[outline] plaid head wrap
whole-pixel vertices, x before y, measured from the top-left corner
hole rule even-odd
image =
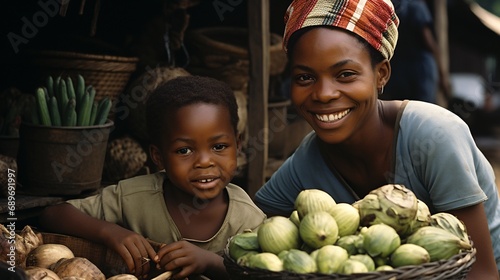
[[[311,26],[335,26],[353,32],[361,37],[382,54],[385,58],[390,59],[394,52],[398,37],[398,30],[399,20],[395,12],[391,0],[294,0],[289,6],[285,15],[285,28],[283,40],[283,45],[285,52],[288,52],[287,46],[291,35],[296,31],[303,28]]]

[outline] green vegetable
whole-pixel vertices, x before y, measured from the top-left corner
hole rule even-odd
[[[67,93],[67,87],[66,82],[62,79],[60,79],[58,90],[58,94],[57,99],[59,101],[60,111],[63,111],[66,107],[69,99]]]
[[[333,244],[337,241],[338,237],[338,226],[334,218],[328,212],[324,211],[319,211],[315,212],[311,212],[305,215],[301,220],[299,227],[299,234],[302,239],[306,244],[314,249],[318,249],[326,245]]]
[[[57,126],[61,126],[61,119],[59,111],[58,106],[57,100],[55,96],[52,96],[50,99],[49,109],[52,125]]]
[[[95,100],[92,105],[91,112],[90,116],[89,125],[95,125],[96,118],[97,116],[98,104]]]
[[[93,125],[93,122],[90,122],[91,115],[92,113],[92,107],[94,103],[96,92],[95,88],[91,86],[88,90],[87,93],[89,96],[89,107],[88,105],[87,110],[86,115],[87,113],[89,117],[88,120],[88,125]]]
[[[85,81],[82,75],[78,74],[77,79],[76,86],[75,90],[76,100],[81,100],[82,97],[85,92]]]
[[[72,98],[75,98],[75,91],[72,80],[70,76],[69,75],[66,79],[66,83],[67,89],[68,100]]]
[[[69,76],[64,77],[58,76],[54,78],[49,75],[46,80],[47,86],[38,87],[35,102],[35,113],[27,117],[32,119],[32,123],[38,123],[46,125],[63,126],[86,126],[101,125],[105,123],[107,119],[112,106],[112,102],[108,96],[99,101],[96,98],[96,89],[91,85],[85,85],[85,81],[83,76],[78,74],[75,79]],[[2,131],[5,117],[0,116],[0,134]],[[13,105],[5,104],[8,106],[13,107]]]
[[[290,249],[283,257],[283,269],[287,271],[298,273],[313,273],[317,272],[317,265],[315,259],[308,254],[307,252],[296,249]]]
[[[103,125],[106,121],[108,115],[112,105],[111,101],[108,97],[104,97],[106,98],[102,99],[98,107],[98,110],[95,125]]]
[[[80,108],[78,110],[77,121],[77,125],[80,126],[87,126],[90,118],[90,114],[89,110],[88,110],[91,105],[90,104],[89,98],[89,94],[85,93],[81,100]]]
[[[65,109],[65,117],[63,125],[66,126],[76,126],[77,122],[77,114],[75,109],[76,105],[76,103],[75,99],[70,99],[72,100],[69,100]]]
[[[46,85],[47,83],[47,88],[49,96],[50,97],[54,96],[54,81],[52,77],[52,76],[49,75],[47,78]]]
[[[418,203],[415,194],[404,186],[396,184],[388,184],[373,190],[362,199],[352,204],[359,210],[360,216],[360,226],[367,226],[382,223],[390,226],[396,230],[400,235],[408,232],[411,225],[411,222],[415,220],[418,210]]]
[[[45,96],[45,93],[43,88],[39,87],[36,92],[35,96],[39,115],[40,119],[40,123],[43,125],[50,126],[51,122],[48,108]]]
[[[401,245],[401,240],[395,229],[385,224],[377,224],[367,227],[363,227],[360,231],[360,233],[363,237],[363,247],[370,256],[374,257],[378,256],[383,257],[388,257],[397,248]]]

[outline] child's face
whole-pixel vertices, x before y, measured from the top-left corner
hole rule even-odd
[[[201,199],[212,199],[219,195],[234,176],[237,166],[237,154],[239,142],[230,121],[230,114],[226,107],[219,105],[200,103],[182,107],[172,114],[167,114],[165,122],[167,127],[162,137],[161,147],[152,147],[152,155],[155,162],[160,168],[164,168],[170,181],[179,189]]]

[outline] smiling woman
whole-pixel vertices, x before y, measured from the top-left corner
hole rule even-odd
[[[500,266],[500,210],[499,197],[491,164],[477,147],[468,127],[458,116],[443,108],[433,104],[410,100],[379,100],[378,96],[391,77],[391,60],[398,37],[398,18],[390,1],[386,0],[361,1],[313,0],[295,0],[291,4],[285,17],[284,48],[290,58],[291,76],[291,99],[298,112],[315,130],[305,137],[297,150],[255,195],[256,204],[269,215],[289,216],[294,209],[294,200],[302,190],[314,188],[324,190],[332,196],[336,202],[352,203],[384,184],[401,184],[412,190],[418,198],[427,204],[431,212],[448,212],[455,215],[464,222],[477,249],[477,259],[468,276],[472,279],[497,279]]]

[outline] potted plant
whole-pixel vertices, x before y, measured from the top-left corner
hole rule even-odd
[[[84,78],[78,74],[74,83],[70,76],[64,77],[59,76],[55,78],[48,76],[46,86],[36,88],[34,106],[31,111],[31,119],[21,124],[20,133],[20,144],[18,160],[19,170],[19,181],[29,194],[42,195],[79,195],[97,190],[100,186],[108,139],[113,123],[108,117],[112,104],[111,100],[107,96],[97,101],[95,88],[91,85],[86,85]]]

